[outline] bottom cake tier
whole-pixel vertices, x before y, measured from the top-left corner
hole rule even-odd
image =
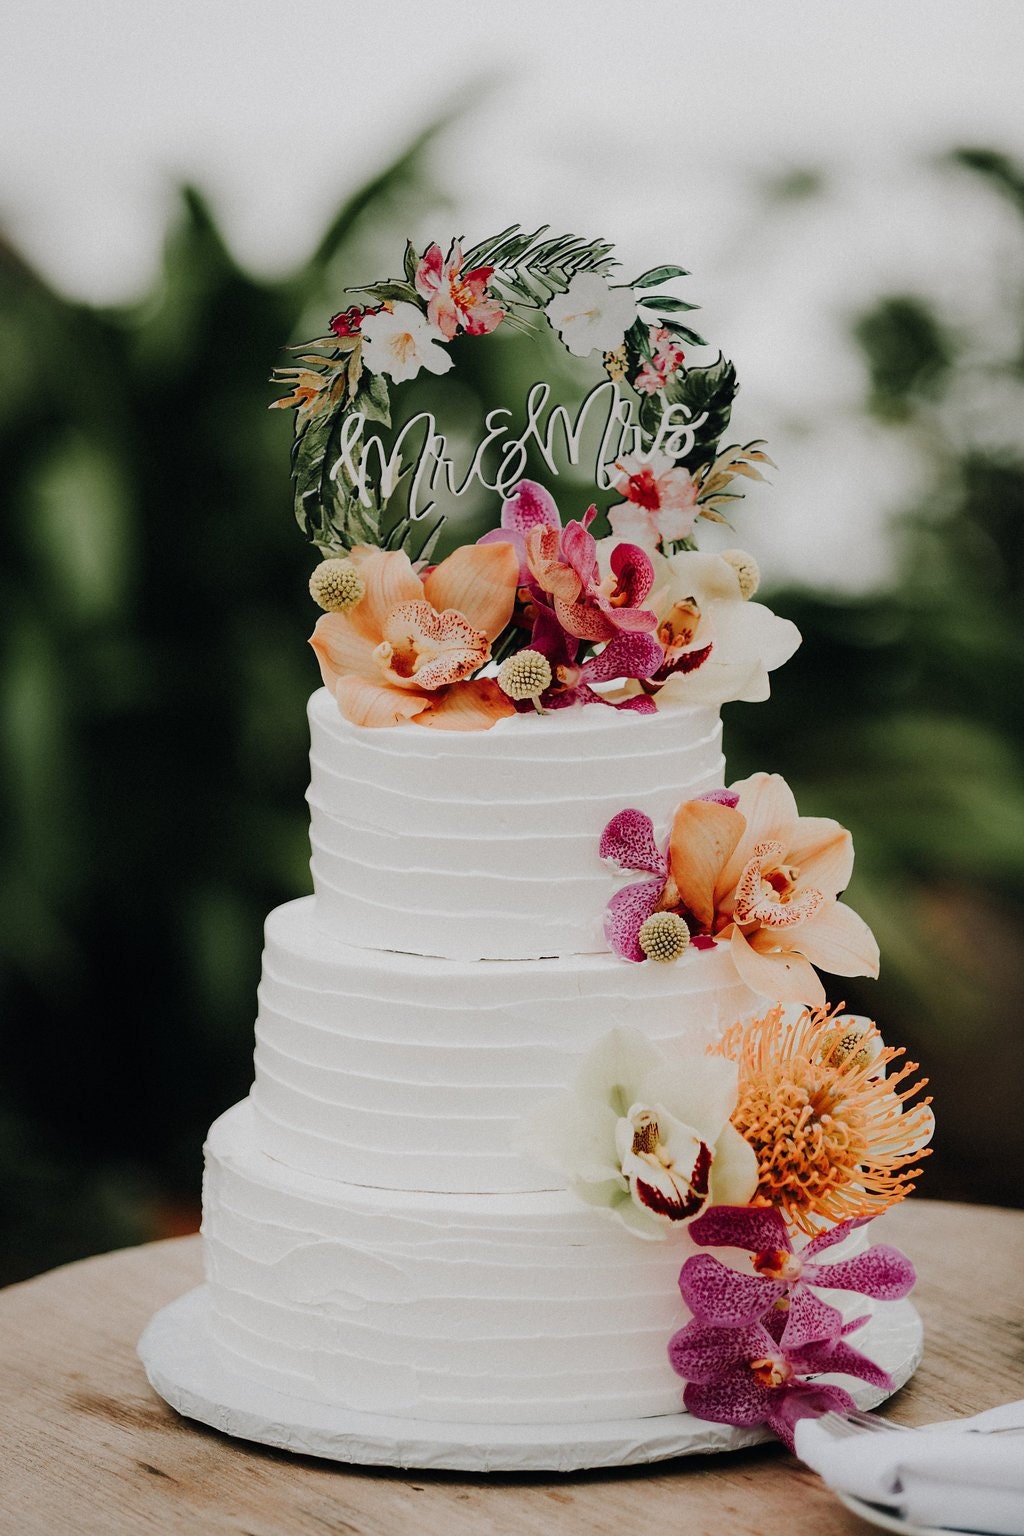
[[[584,1205],[568,1192],[475,1195],[406,1193],[344,1184],[292,1171],[257,1150],[250,1104],[245,1100],[212,1126],[206,1146],[203,1235],[211,1302],[210,1327],[217,1346],[247,1377],[294,1396],[353,1410],[418,1420],[501,1424],[584,1423],[678,1413],[681,1384],[667,1363],[667,1340],[688,1317],[677,1287],[679,1268],[694,1248],[682,1232],[662,1241],[642,1241],[604,1212]]]

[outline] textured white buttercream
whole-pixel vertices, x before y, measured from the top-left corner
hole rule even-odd
[[[679,1412],[681,1384],[668,1365],[667,1345],[672,1333],[689,1319],[677,1286],[680,1267],[696,1249],[683,1229],[660,1241],[643,1241],[605,1211],[588,1206],[564,1191],[483,1195],[432,1194],[373,1190],[298,1173],[263,1155],[255,1146],[252,1107],[245,1101],[216,1121],[207,1140],[203,1240],[211,1298],[211,1332],[225,1359],[253,1381],[296,1397],[363,1412],[459,1423],[585,1423]],[[872,1313],[874,1305],[857,1294],[822,1292],[848,1318]],[[843,1257],[866,1241],[860,1232],[842,1247]],[[743,1255],[721,1256],[743,1267]]]
[[[208,1139],[203,1231],[215,1339],[245,1373],[289,1393],[365,1411],[462,1422],[580,1422],[677,1412],[681,1386],[667,1362],[666,1341],[687,1316],[676,1285],[680,1266],[694,1249],[683,1232],[661,1242],[641,1242],[605,1212],[592,1209],[565,1192],[479,1196],[382,1192],[312,1178],[282,1167],[256,1150],[251,1107],[242,1103],[215,1123]]]
[[[690,952],[676,966],[632,965],[607,953],[536,961],[459,961],[350,948],[318,928],[318,899],[306,898],[278,908],[268,917],[256,1036],[253,1108],[258,1147],[280,1162],[310,1174],[383,1188],[470,1192],[544,1190],[554,1183],[550,1170],[532,1162],[519,1146],[518,1126],[527,1110],[571,1085],[586,1053],[607,1030],[625,1023],[640,1029],[670,1052],[698,1052],[728,1024],[755,1011],[760,1000],[739,981],[728,947]]]
[[[377,731],[353,726],[343,719],[331,694],[321,689],[310,699],[312,871],[320,918],[351,945],[470,960],[571,955],[604,950],[603,909],[621,880],[597,855],[601,832],[613,815],[629,806],[648,812],[662,836],[679,801],[725,782],[718,710],[675,707],[646,717],[597,705],[502,720],[489,731],[451,732],[407,726]]]

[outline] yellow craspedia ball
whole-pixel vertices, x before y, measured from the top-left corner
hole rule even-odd
[[[739,583],[742,598],[747,601],[756,593],[760,585],[760,571],[756,560],[744,550],[731,549],[722,552],[721,557],[735,570]]]
[[[327,558],[313,572],[309,581],[309,593],[321,609],[328,612],[342,612],[355,606],[365,594],[366,582],[351,561],[340,558]]]
[[[516,701],[538,698],[552,682],[552,670],[548,660],[541,652],[531,649],[525,649],[507,658],[501,665],[497,675],[498,685],[507,696]]]
[[[638,943],[648,959],[659,962],[673,962],[679,959],[689,946],[690,940],[689,930],[683,918],[676,913],[665,911],[652,914],[641,927],[638,934]]]

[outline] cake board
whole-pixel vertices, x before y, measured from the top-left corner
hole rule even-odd
[[[153,1389],[177,1412],[231,1436],[295,1453],[355,1465],[426,1470],[510,1473],[572,1472],[638,1464],[749,1447],[773,1438],[765,1427],[737,1428],[701,1420],[684,1413],[628,1420],[546,1425],[445,1423],[355,1412],[285,1394],[252,1381],[224,1361],[208,1329],[209,1291],[201,1285],[156,1313],[139,1342],[139,1354]],[[894,1392],[907,1383],[921,1360],[923,1341],[922,1321],[912,1303],[906,1300],[888,1305],[867,1324],[857,1341],[892,1378]],[[873,1409],[890,1395],[864,1383],[848,1386],[859,1407]]]

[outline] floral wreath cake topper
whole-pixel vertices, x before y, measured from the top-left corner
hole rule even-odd
[[[736,477],[760,478],[759,465],[769,462],[760,441],[715,452],[728,423],[737,386],[735,368],[721,356],[707,367],[686,366],[686,346],[705,346],[704,338],[677,318],[697,305],[657,289],[689,273],[675,264],[652,267],[628,283],[610,280],[616,263],[610,244],[511,228],[464,251],[458,239],[444,252],[434,242],[420,255],[407,241],[403,274],[348,290],[371,302],[351,305],[331,318],[329,334],[296,347],[298,366],[278,369],[273,378],[291,391],[275,405],[297,409],[293,465],[296,518],[313,543],[334,553],[365,542],[423,557],[440,526],[415,496],[405,516],[389,520],[388,505],[404,477],[420,492],[426,477],[443,478],[455,494],[474,480],[506,497],[523,474],[524,450],[534,439],[550,461],[560,432],[571,464],[581,429],[558,404],[542,424],[551,389],[542,381],[529,390],[522,425],[527,441],[513,437],[513,411],[491,411],[484,436],[459,479],[431,413],[420,413],[401,428],[407,437],[387,454],[372,424],[391,428],[396,389],[426,371],[440,378],[455,366],[449,347],[458,336],[484,337],[504,326],[527,333],[550,329],[574,359],[600,354],[607,378],[590,391],[579,414],[610,416],[601,442],[634,449],[594,466],[598,485],[623,493],[622,532],[648,524],[670,545],[687,542],[696,516],[722,521],[722,508],[739,493],[728,485]]]
[[[697,307],[661,289],[688,273],[676,265],[654,266],[628,282],[615,282],[611,245],[513,227],[464,251],[460,241],[405,250],[403,275],[349,290],[362,300],[333,315],[328,335],[297,347],[296,365],[274,373],[290,392],[274,405],[296,409],[293,470],[296,519],[323,557],[309,588],[325,612],[312,639],[325,681],[348,720],[364,726],[417,725],[480,730],[509,715],[599,702],[642,714],[656,712],[660,692],[693,704],[767,696],[767,672],[787,659],[800,639],[793,627],[750,600],[758,585],[757,564],[742,551],[700,556],[692,537],[699,518],[721,523],[742,479],[757,480],[769,460],[761,441],[721,446],[737,386],[734,367],[722,357],[702,367],[688,364],[686,347],[706,345],[678,316]],[[551,399],[551,385],[542,379],[529,388],[519,413],[503,406],[487,412],[480,438],[458,465],[433,409],[396,417],[396,393],[424,373],[440,379],[456,365],[450,346],[465,336],[475,345],[501,328],[556,337],[572,359],[600,358],[602,373],[574,412]],[[470,491],[490,498],[497,527],[436,566],[428,564],[446,518],[438,500],[455,503]],[[595,538],[596,503],[564,521],[550,487],[525,474],[537,462],[546,479],[580,468],[587,442],[593,447],[592,478],[611,532]]]

